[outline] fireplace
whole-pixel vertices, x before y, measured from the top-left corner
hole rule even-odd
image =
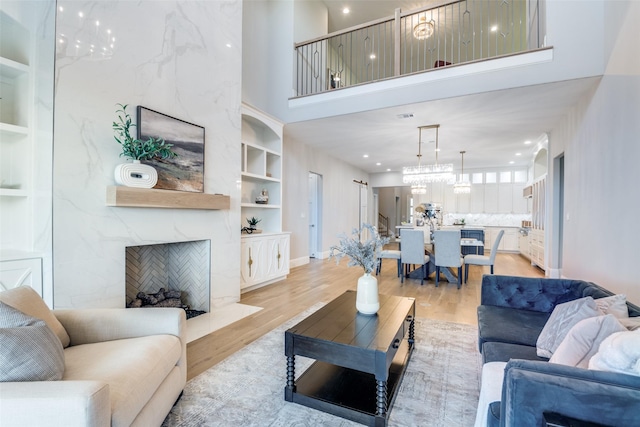
[[[140,293],[151,295],[161,292],[180,291],[180,297],[182,304],[191,310],[209,312],[210,308],[210,257],[211,247],[210,240],[200,240],[201,241],[178,242],[159,244],[126,247],[126,292],[127,306],[131,306]]]

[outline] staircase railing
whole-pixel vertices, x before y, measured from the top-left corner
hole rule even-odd
[[[389,236],[389,217],[385,217],[385,216],[379,213],[378,216],[378,233],[379,235],[384,237]]]
[[[534,49],[541,47],[541,34],[539,14],[539,2],[545,0],[457,0],[443,3],[435,7],[424,8],[404,13],[397,8],[394,15],[301,43],[295,45],[297,70],[295,78],[295,90],[298,97],[414,73],[427,71],[441,67],[487,59]]]

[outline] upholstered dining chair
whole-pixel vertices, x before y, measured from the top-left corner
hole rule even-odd
[[[401,284],[403,281],[406,274],[407,276],[410,265],[418,265],[422,266],[421,285],[424,285],[424,279],[427,275],[428,268],[428,264],[430,260],[429,256],[425,254],[424,243],[424,232],[421,230],[405,229],[401,229],[401,263],[402,267]]]
[[[379,257],[377,266],[376,271],[376,275],[380,274],[381,270],[382,263],[382,259],[397,259],[397,275],[400,276],[401,274],[401,250],[382,250]]]
[[[490,273],[494,275],[494,265],[498,247],[505,231],[501,229],[492,245],[491,251],[489,256],[481,255],[469,254],[464,257],[465,271],[465,284],[468,280],[469,270],[469,265],[490,266]]]
[[[436,279],[435,286],[438,287],[439,283],[440,267],[454,267],[458,269],[458,289],[460,289],[462,282],[462,270],[463,258],[461,254],[461,230],[436,230],[433,234],[435,253]]]

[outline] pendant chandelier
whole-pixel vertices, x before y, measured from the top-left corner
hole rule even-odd
[[[469,194],[471,186],[469,181],[464,179],[464,155],[467,151],[460,151],[462,159],[461,166],[461,176],[460,180],[455,183],[453,189],[455,194]]]
[[[430,37],[434,32],[434,26],[431,21],[427,22],[426,18],[426,14],[419,17],[419,23],[413,27],[413,35],[416,39],[420,40],[424,40]]]
[[[426,194],[426,185],[435,182],[450,182],[455,180],[453,172],[453,164],[438,164],[438,136],[439,124],[424,126],[419,127],[419,140],[418,165],[414,166],[403,167],[403,183],[412,185],[412,194]],[[436,163],[429,165],[421,165],[421,157],[422,129],[435,129],[436,157]],[[413,193],[414,187],[425,187],[425,193]]]

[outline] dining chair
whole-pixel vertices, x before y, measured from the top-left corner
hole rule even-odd
[[[454,267],[458,269],[458,289],[460,289],[462,282],[462,265],[464,259],[461,254],[461,234],[460,230],[436,230],[433,234],[435,253],[436,279],[435,286],[438,287],[439,283],[440,267]]]
[[[464,257],[465,271],[465,284],[468,280],[469,270],[469,265],[490,266],[490,273],[494,275],[494,265],[498,247],[500,243],[502,237],[505,231],[501,229],[492,245],[491,251],[489,256],[469,254]]]
[[[376,275],[380,274],[381,271],[382,259],[397,259],[397,275],[400,276],[401,274],[401,250],[382,250],[379,257],[378,262],[376,269]]]
[[[405,275],[408,275],[409,265],[418,265],[422,266],[421,285],[424,285],[424,279],[427,275],[428,268],[428,264],[430,260],[429,256],[425,254],[424,241],[424,232],[421,230],[405,229],[401,229],[401,263],[403,271],[401,277],[401,283],[403,282]]]

